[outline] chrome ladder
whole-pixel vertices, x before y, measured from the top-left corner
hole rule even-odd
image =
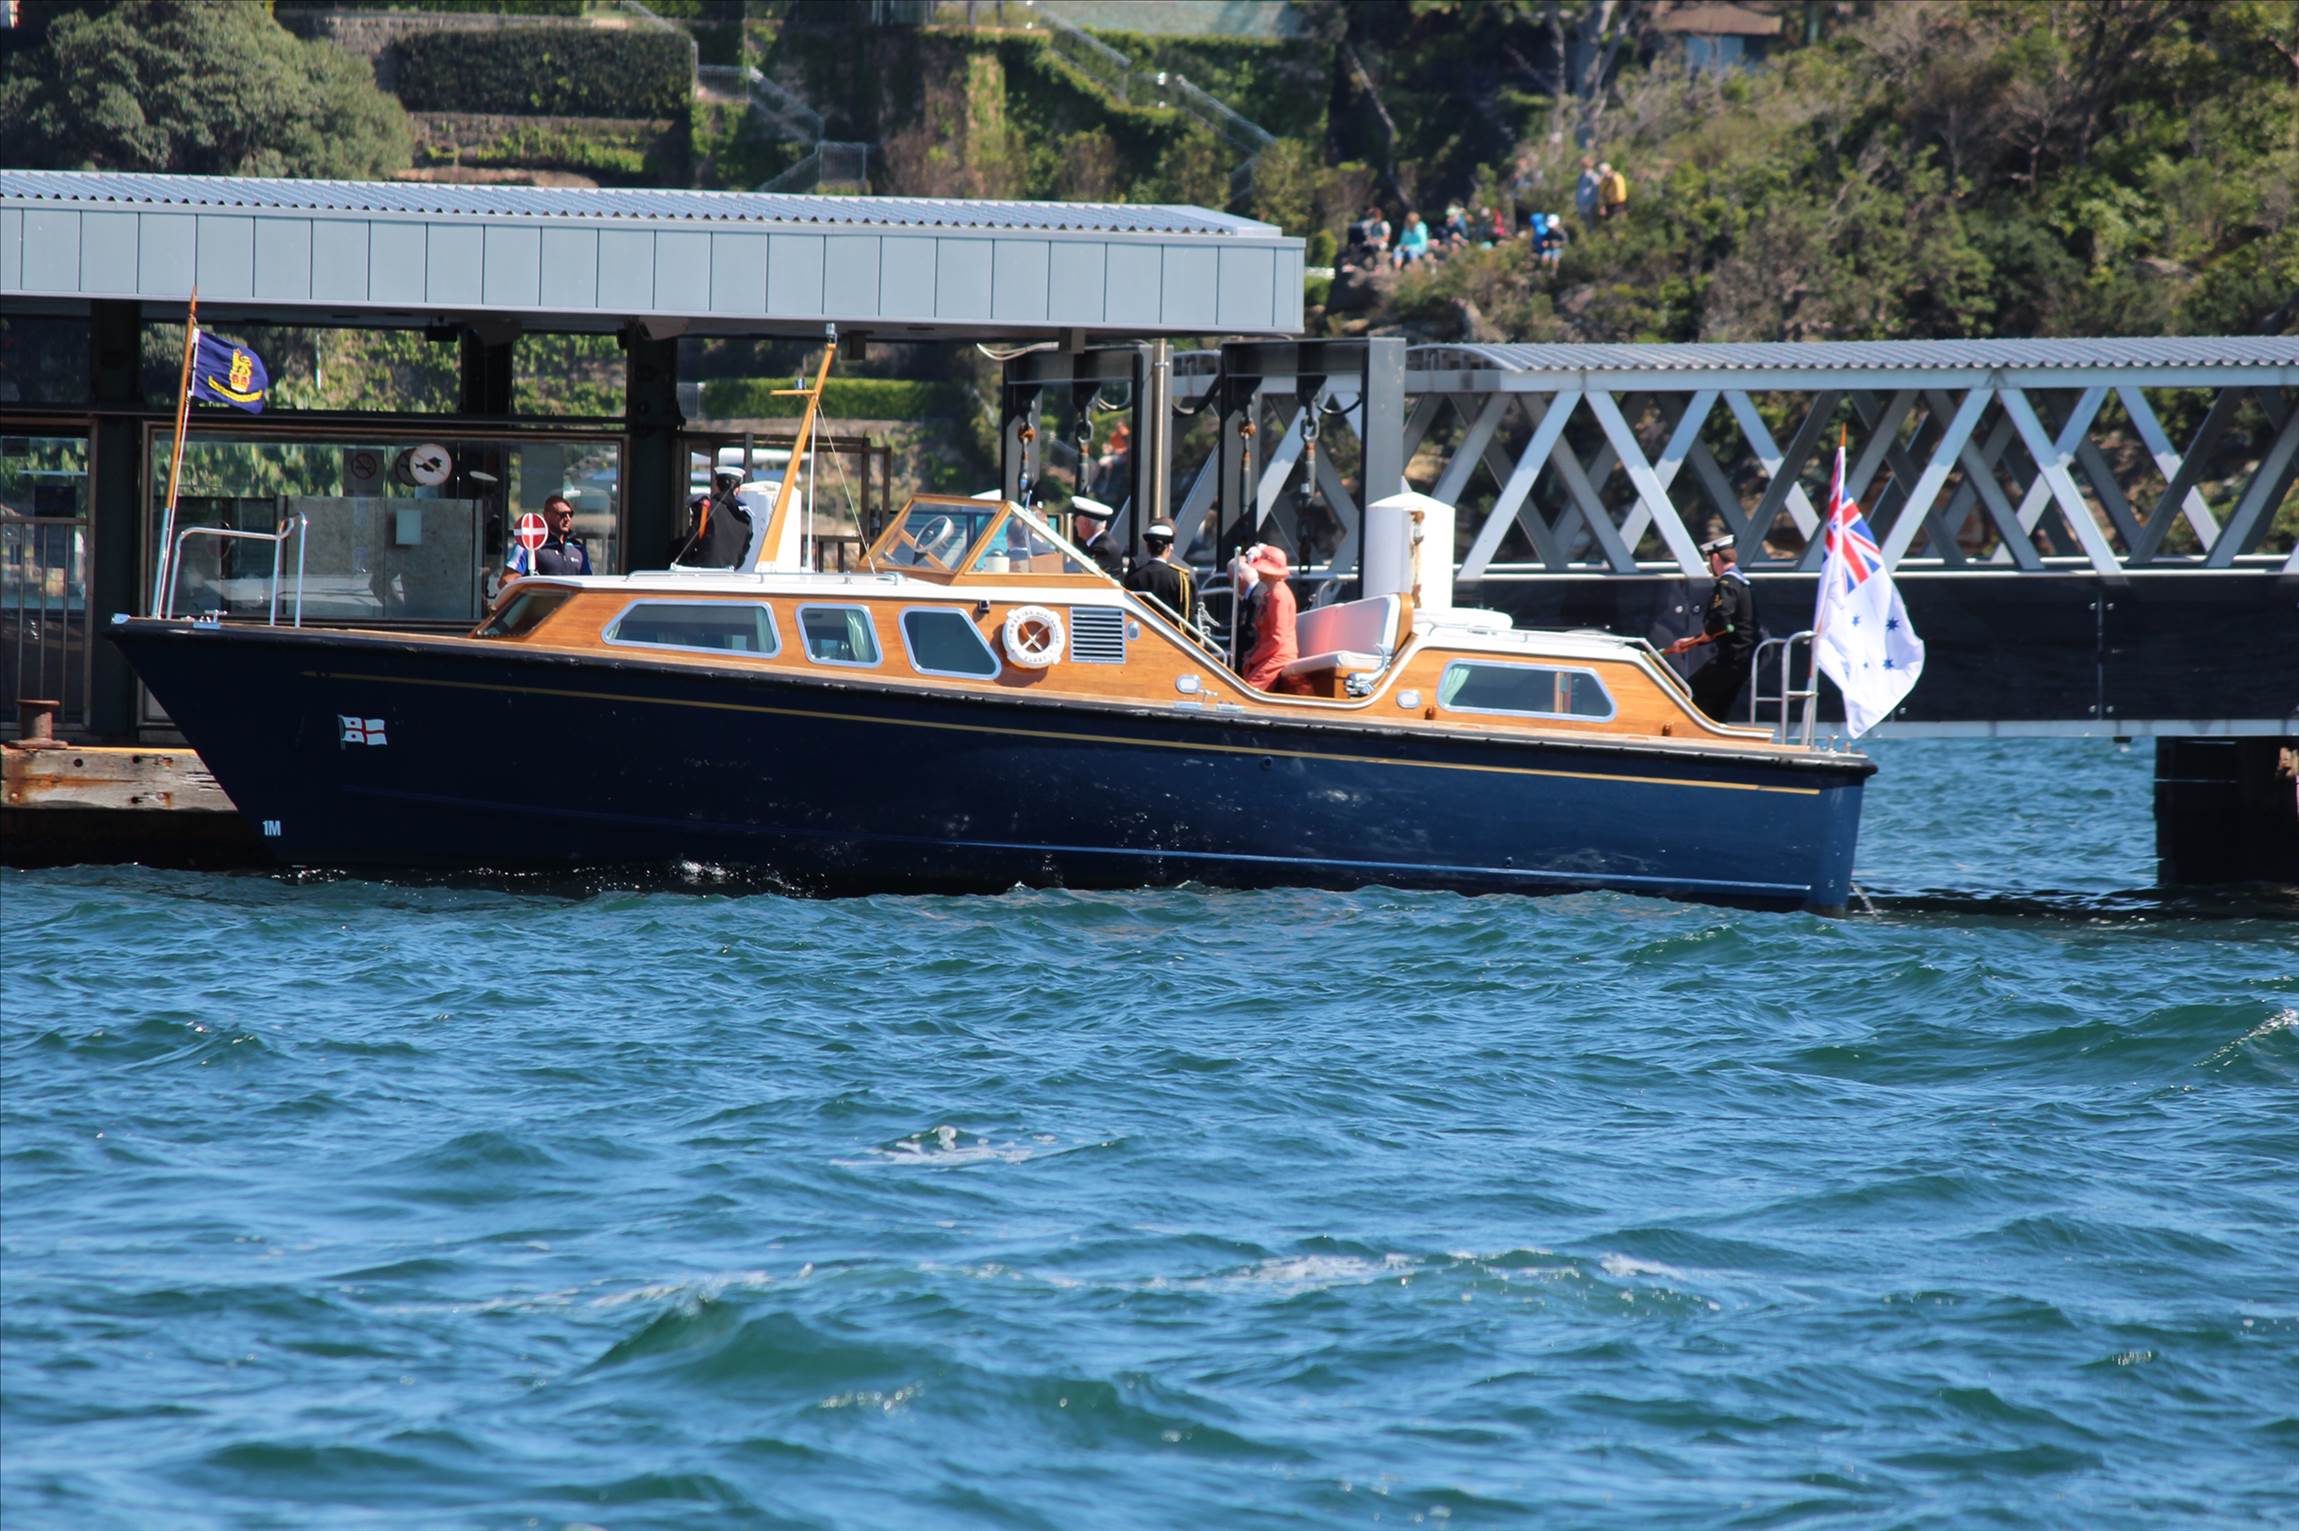
[[[1813,744],[1818,688],[1816,667],[1809,659],[1814,630],[1806,629],[1784,637],[1762,639],[1751,656],[1749,683],[1752,719],[1759,719],[1763,706],[1776,703],[1780,711],[1774,733],[1775,742],[1788,743],[1791,731],[1790,704],[1801,700],[1803,706],[1799,743],[1808,749]],[[1779,649],[1779,691],[1767,696],[1761,685],[1767,650]],[[1808,654],[1807,685],[1796,689],[1792,680],[1793,657],[1800,642]]]

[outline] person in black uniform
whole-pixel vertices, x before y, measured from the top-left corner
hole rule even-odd
[[[740,564],[749,548],[752,529],[750,511],[740,502],[737,492],[742,482],[741,474],[723,470],[714,476],[712,495],[699,506],[694,525],[672,562],[677,565],[704,568],[733,568]]]
[[[1673,656],[1705,644],[1714,650],[1708,661],[1690,680],[1693,701],[1710,717],[1723,722],[1747,681],[1749,661],[1758,640],[1758,619],[1752,587],[1737,566],[1735,539],[1725,535],[1702,545],[1714,583],[1705,614],[1703,633],[1676,640],[1664,652]]]
[[[1126,578],[1127,589],[1153,597],[1187,625],[1194,625],[1195,587],[1191,571],[1171,556],[1175,534],[1172,523],[1161,520],[1150,524],[1143,532],[1143,542],[1149,558]]]
[[[587,575],[593,572],[587,545],[573,530],[574,510],[564,495],[553,494],[546,499],[543,512],[547,527],[547,539],[531,554],[523,547],[514,547],[508,562],[508,577],[522,577],[528,575]]]
[[[1078,495],[1071,501],[1073,534],[1076,543],[1102,571],[1114,579],[1124,579],[1124,552],[1107,530],[1111,515],[1109,506]]]

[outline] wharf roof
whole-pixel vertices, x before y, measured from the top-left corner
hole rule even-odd
[[[1193,206],[852,197],[630,188],[546,188],[444,183],[298,180],[0,169],[0,298],[70,309],[93,299],[183,300],[196,281],[205,312],[297,322],[404,324],[500,315],[539,328],[612,329],[635,321],[672,333],[819,333],[825,321],[891,338],[972,338],[1050,335],[1290,334],[1302,325],[1302,243],[1265,224]]]
[[[83,207],[115,205],[554,219],[673,220],[730,223],[1143,233],[1161,235],[1276,234],[1275,227],[1191,206],[842,196],[641,188],[560,188],[432,182],[373,182],[193,176],[137,173],[0,170],[0,196]]]

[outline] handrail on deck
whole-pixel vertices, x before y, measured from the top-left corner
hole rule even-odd
[[[1799,689],[1792,686],[1792,662],[1797,643],[1804,643],[1808,649],[1815,636],[1814,630],[1806,629],[1784,637],[1766,638],[1759,642],[1751,657],[1749,682],[1752,716],[1767,702],[1777,702],[1780,708],[1779,719],[1774,729],[1775,743],[1789,743],[1791,702],[1800,701],[1804,703],[1799,743],[1806,748],[1811,747],[1814,735],[1818,689],[1816,667],[1808,668],[1807,685]],[[1761,675],[1766,651],[1776,647],[1780,650],[1779,661],[1780,690],[1776,696],[1766,697],[1761,688]]]
[[[291,625],[300,629],[307,546],[308,516],[300,511],[283,518],[275,532],[266,533],[234,528],[188,527],[179,534],[171,559],[163,602],[158,615],[163,619],[172,618],[175,594],[183,563],[183,549],[192,537],[202,535],[225,539],[269,542],[274,546],[268,625],[276,626],[279,612],[281,561],[285,540],[301,531],[307,535],[299,536],[294,609]]]

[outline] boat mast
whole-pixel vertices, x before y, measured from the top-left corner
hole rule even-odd
[[[791,459],[783,475],[753,570],[764,571],[776,566],[790,525],[790,508],[800,460],[808,452],[822,394],[836,351],[836,336],[833,328],[826,341],[813,387],[774,391],[774,396],[799,396],[807,399],[793,445]]]
[[[156,563],[155,582],[150,611],[160,615],[170,586],[179,481],[188,411],[192,361],[198,338],[196,284],[190,295],[185,326],[185,341],[163,523]]]

